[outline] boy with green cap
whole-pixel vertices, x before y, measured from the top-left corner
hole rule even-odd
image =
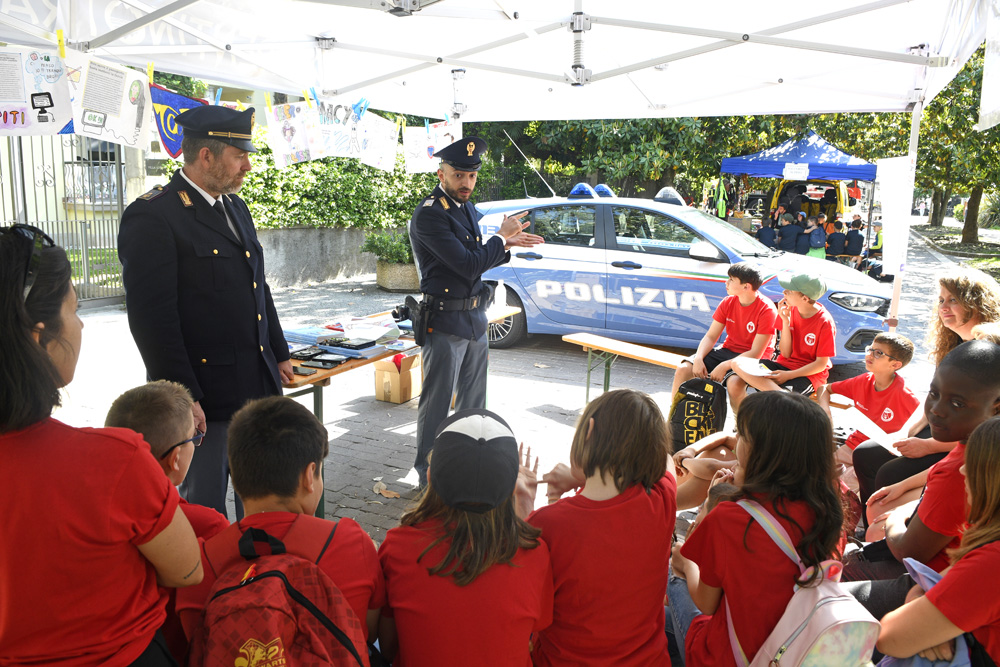
[[[832,315],[817,301],[828,289],[820,277],[806,273],[779,275],[779,284],[784,288],[784,298],[777,304],[781,325],[779,354],[774,361],[742,359],[734,360],[732,368],[744,383],[762,391],[783,389],[808,395],[826,383],[836,349],[836,328]]]

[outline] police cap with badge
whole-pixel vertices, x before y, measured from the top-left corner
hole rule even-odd
[[[252,131],[256,111],[253,107],[240,111],[223,106],[201,105],[186,111],[177,116],[176,122],[183,128],[185,137],[214,139],[233,146],[243,151],[252,152],[257,151],[252,142]]]
[[[486,142],[482,138],[471,136],[462,138],[449,145],[432,155],[441,159],[442,163],[447,164],[460,171],[479,171],[482,165],[480,157],[487,149]]]

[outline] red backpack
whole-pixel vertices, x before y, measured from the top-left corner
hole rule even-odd
[[[367,665],[360,656],[367,653],[362,624],[335,583],[318,565],[336,532],[336,524],[327,532],[317,528],[327,529],[329,522],[302,515],[293,523],[283,542],[256,528],[249,528],[240,537],[237,530],[227,530],[204,543],[205,565],[216,572],[238,551],[242,558],[220,574],[214,584],[191,644],[188,664],[194,667],[257,667],[341,665]],[[270,545],[270,554],[258,554],[255,545],[258,541]],[[311,554],[308,558],[294,554]]]

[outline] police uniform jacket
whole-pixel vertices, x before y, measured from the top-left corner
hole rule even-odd
[[[470,201],[461,206],[448,197],[439,185],[416,209],[410,223],[409,234],[414,254],[421,273],[420,284],[421,292],[442,300],[460,300],[482,294],[483,302],[474,310],[434,311],[430,325],[433,330],[469,339],[478,338],[485,333],[487,324],[485,299],[486,291],[481,279],[483,272],[510,260],[510,253],[504,250],[504,238],[495,235],[484,244],[478,222],[481,216]]]
[[[186,386],[200,403],[209,421],[225,421],[249,399],[281,393],[277,363],[290,358],[265,277],[263,255],[248,208],[238,196],[224,195],[227,211],[242,240],[236,240],[225,219],[177,172],[167,186],[155,188],[132,203],[123,214],[118,239],[130,328],[150,378],[173,380]]]

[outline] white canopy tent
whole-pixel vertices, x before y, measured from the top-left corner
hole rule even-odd
[[[908,188],[911,195],[922,107],[947,85],[986,36],[991,0],[704,0],[698,3],[657,0],[530,0],[519,6],[517,0],[0,0],[0,41],[27,46],[53,46],[60,28],[70,47],[116,62],[227,82],[242,88],[297,93],[310,89],[350,104],[365,96],[373,108],[439,118],[449,115],[465,121],[630,118],[876,111],[911,111]],[[885,268],[896,275],[890,317],[896,317],[903,263]]]
[[[533,0],[518,6],[516,0],[0,0],[0,41],[31,46],[55,45],[57,29],[63,29],[69,46],[112,61],[200,77],[207,77],[241,87],[299,94],[305,89],[354,100],[366,96],[373,108],[436,117],[459,115],[464,121],[663,117],[854,111],[907,111],[942,90],[985,37],[989,0],[770,0],[765,3],[724,0],[680,3],[657,0]]]

